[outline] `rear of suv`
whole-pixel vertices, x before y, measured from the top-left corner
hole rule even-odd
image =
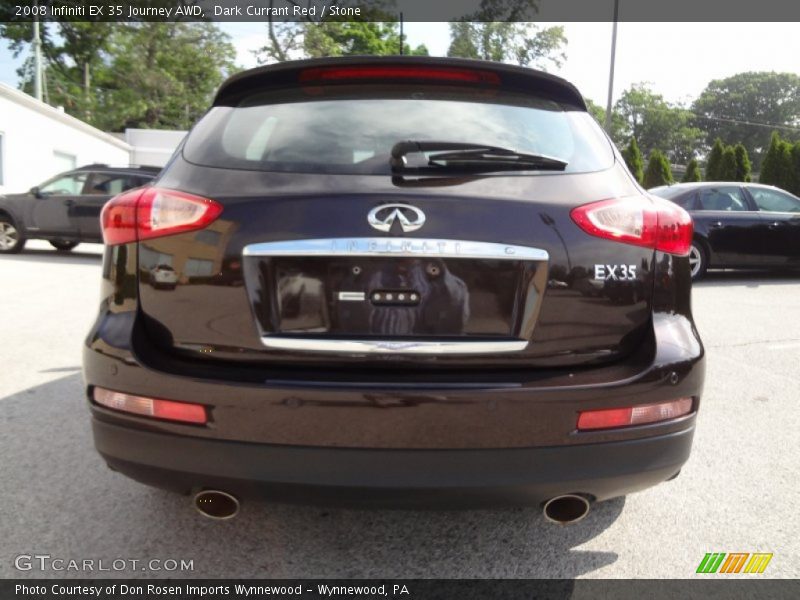
[[[198,509],[214,516],[229,516],[236,498],[257,494],[304,501],[326,493],[345,501],[368,498],[390,502],[544,503],[550,517],[564,522],[584,515],[590,503],[646,488],[677,475],[689,455],[704,376],[704,352],[691,316],[688,253],[693,228],[687,212],[640,189],[570,83],[534,70],[477,61],[404,57],[285,62],[235,75],[221,87],[213,104],[151,186],[115,197],[102,212],[105,248],[102,305],[84,347],[84,372],[96,447],[111,468],[148,484],[197,494]],[[168,287],[152,274],[168,267],[175,274]]]

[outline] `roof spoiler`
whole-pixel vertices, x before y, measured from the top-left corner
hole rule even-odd
[[[384,67],[384,79],[401,80],[392,76],[392,69],[411,68],[420,73],[430,70],[434,76],[402,77],[406,81],[423,79],[429,81],[436,78],[435,71],[442,73],[452,72],[484,74],[482,77],[442,77],[441,82],[456,85],[491,85],[523,92],[534,92],[586,111],[585,101],[576,87],[564,79],[538,70],[490,61],[437,57],[399,56],[365,56],[337,57],[281,62],[244,71],[230,77],[220,87],[212,103],[216,106],[228,106],[236,104],[242,97],[255,89],[269,86],[284,87],[308,84],[306,74],[339,68],[352,71],[355,66],[374,71]],[[342,82],[342,78],[332,78],[316,77],[314,85],[321,85]]]

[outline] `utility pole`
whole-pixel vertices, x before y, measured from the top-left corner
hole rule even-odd
[[[615,65],[616,44],[617,34],[618,16],[619,0],[614,0],[614,13],[612,35],[611,54],[609,75],[608,94],[604,127],[607,133],[610,132],[612,117],[612,112],[613,89]]]
[[[37,100],[42,101],[42,61],[41,50],[40,27],[37,8],[39,2],[35,0],[34,5],[33,38],[34,60],[34,96]]]

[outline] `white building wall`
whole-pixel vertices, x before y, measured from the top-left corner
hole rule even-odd
[[[163,167],[172,155],[188,131],[169,130],[125,129],[125,140],[132,146],[132,164]]]
[[[72,161],[77,166],[93,163],[104,163],[114,166],[128,166],[131,162],[131,148],[129,144],[112,136],[4,84],[0,84],[0,174],[0,193],[11,193],[22,192],[71,167]]]

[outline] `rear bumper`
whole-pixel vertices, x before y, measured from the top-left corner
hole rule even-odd
[[[222,441],[141,431],[93,419],[95,446],[111,468],[144,483],[185,493],[204,488],[219,489],[242,496],[261,496],[290,501],[318,501],[391,505],[439,504],[452,505],[535,504],[561,494],[576,493],[587,495],[598,501],[638,491],[675,476],[688,458],[694,432],[693,420],[686,429],[664,435],[628,441],[559,447],[465,450],[415,450],[300,447]]]
[[[369,502],[396,505],[461,501],[466,504],[535,503],[563,493],[581,493],[602,500],[643,489],[675,476],[688,458],[704,379],[704,352],[692,322],[682,315],[654,314],[652,343],[646,352],[627,363],[583,371],[463,372],[447,377],[343,373],[337,381],[310,370],[288,379],[266,369],[257,380],[250,371],[197,366],[183,373],[152,355],[146,340],[135,341],[135,312],[101,316],[84,349],[84,374],[90,399],[93,385],[133,394],[205,404],[212,419],[206,427],[142,418],[90,404],[96,447],[111,467],[144,483],[188,493],[199,488],[217,488],[244,496],[259,495],[305,501],[321,496],[352,504],[366,498],[361,490],[370,487]],[[666,401],[692,396],[695,410],[686,417],[663,423],[593,432],[575,431],[577,412]]]

